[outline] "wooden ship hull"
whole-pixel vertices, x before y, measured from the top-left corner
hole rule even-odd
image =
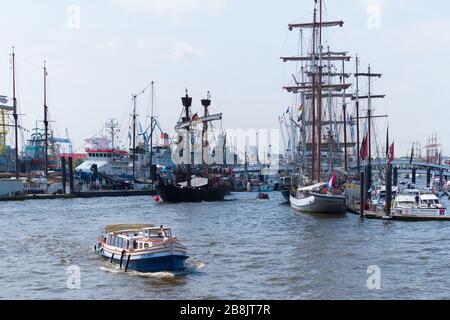
[[[215,186],[209,186],[198,188],[176,186],[172,184],[157,183],[156,190],[158,194],[164,202],[172,203],[195,202],[212,202],[223,201],[225,197],[229,191],[229,187],[223,185]]]

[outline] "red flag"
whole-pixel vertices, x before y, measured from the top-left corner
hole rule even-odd
[[[368,155],[368,139],[367,134],[363,139],[360,152],[361,159],[365,161],[367,159]]]
[[[392,144],[389,149],[389,164],[390,164],[394,161],[395,153],[395,143],[392,143]]]

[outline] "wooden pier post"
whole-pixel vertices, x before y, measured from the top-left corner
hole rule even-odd
[[[363,218],[364,218],[365,194],[366,196],[365,189],[365,174],[363,170],[360,175],[360,217]]]
[[[387,166],[386,179],[386,214],[389,218],[391,216],[392,200],[392,164],[388,164]]]
[[[61,160],[62,178],[62,190],[63,194],[66,194],[66,184],[67,180],[66,169],[66,161],[65,157],[62,157]]]
[[[398,186],[398,168],[397,166],[393,168],[393,180],[392,185],[394,186]]]
[[[365,168],[365,199],[367,200],[371,199],[372,178],[372,169],[371,165],[366,165]]]
[[[68,160],[69,170],[69,180],[70,190],[70,194],[74,194],[74,181],[73,164],[73,158],[71,157],[70,156]]]
[[[412,170],[412,184],[416,184],[416,174],[417,170],[418,169],[414,168]]]

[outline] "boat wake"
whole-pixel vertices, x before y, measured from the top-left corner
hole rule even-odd
[[[158,279],[168,279],[186,275],[201,272],[199,271],[203,269],[207,266],[204,263],[195,259],[187,262],[184,270],[170,272],[168,271],[148,273],[140,272],[133,270],[126,271],[128,275],[137,276]],[[118,265],[111,264],[107,264],[100,267],[100,270],[111,273],[125,273],[124,269],[120,269]]]
[[[163,272],[145,273],[132,270],[130,270],[126,273],[132,276],[137,276],[150,278],[161,279],[173,278],[178,275],[177,273],[169,272]],[[123,269],[120,269],[120,267],[115,265],[107,265],[109,266],[104,266],[100,267],[100,270],[111,273],[125,273]]]

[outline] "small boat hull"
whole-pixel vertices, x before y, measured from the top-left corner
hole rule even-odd
[[[126,255],[116,254],[101,247],[97,248],[97,253],[104,258],[116,265],[122,265],[122,269],[133,270],[138,272],[147,273],[169,271],[181,271],[185,269],[185,262],[189,257],[184,254],[158,253],[144,254],[140,255],[138,254]],[[128,257],[130,258],[128,263]]]
[[[299,199],[291,195],[290,198],[291,207],[298,211],[309,213],[334,214],[345,214],[347,210],[346,196],[334,196],[324,195],[313,193],[312,196]]]

